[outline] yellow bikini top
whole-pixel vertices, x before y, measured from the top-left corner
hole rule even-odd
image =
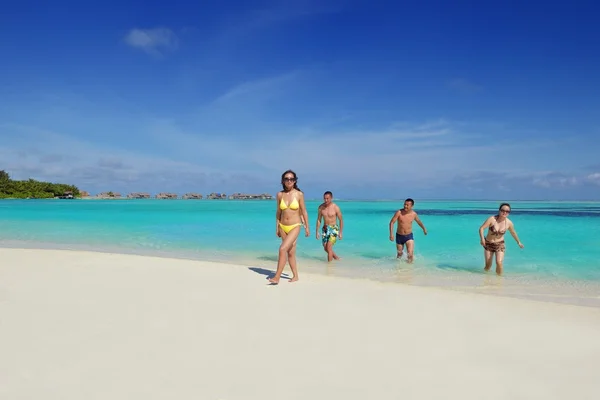
[[[281,201],[279,206],[281,210],[284,210],[288,208],[293,210],[297,210],[299,208],[299,204],[295,197],[289,205],[290,206],[286,205],[282,197]]]

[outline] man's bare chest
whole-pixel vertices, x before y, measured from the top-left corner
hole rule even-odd
[[[412,223],[414,219],[415,218],[413,213],[409,213],[411,214],[400,214],[399,218],[398,218],[401,223]]]
[[[325,217],[335,217],[336,215],[335,209],[334,209],[330,207],[328,208],[326,208],[322,209],[321,214]]]

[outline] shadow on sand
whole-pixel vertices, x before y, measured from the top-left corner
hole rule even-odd
[[[263,275],[269,278],[274,276],[275,272],[264,268],[256,267],[248,267],[248,269],[252,271],[261,275]],[[290,277],[286,273],[282,273],[281,277],[284,278],[289,279]]]

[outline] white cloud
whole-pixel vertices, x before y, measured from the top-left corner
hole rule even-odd
[[[149,54],[156,56],[161,55],[163,50],[172,51],[178,47],[178,39],[174,32],[167,28],[143,29],[136,29],[138,28],[130,30],[123,40],[132,47],[137,48]]]
[[[596,185],[599,185],[600,187],[600,172],[597,172],[590,174],[586,177],[588,181]]]

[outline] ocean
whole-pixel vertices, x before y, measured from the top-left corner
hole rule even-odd
[[[307,272],[424,286],[444,287],[448,289],[600,307],[600,202],[511,202],[512,210],[510,217],[525,248],[521,250],[508,232],[505,237],[506,249],[503,277],[497,277],[494,272],[484,273],[483,250],[479,242],[478,228],[487,217],[496,214],[500,202],[476,201],[417,201],[414,207],[429,232],[425,237],[416,222],[413,227],[415,238],[415,260],[412,265],[396,259],[395,243],[389,240],[388,222],[404,201],[336,201],[343,213],[345,223],[343,240],[336,242],[335,251],[342,259],[328,264],[320,242],[315,239],[316,213],[320,201],[307,201],[311,234],[308,238],[301,232],[297,249],[300,277]],[[100,251],[197,259],[240,264],[252,267],[275,270],[280,239],[275,236],[275,200],[149,200],[0,200],[0,246],[18,248],[45,248]]]

